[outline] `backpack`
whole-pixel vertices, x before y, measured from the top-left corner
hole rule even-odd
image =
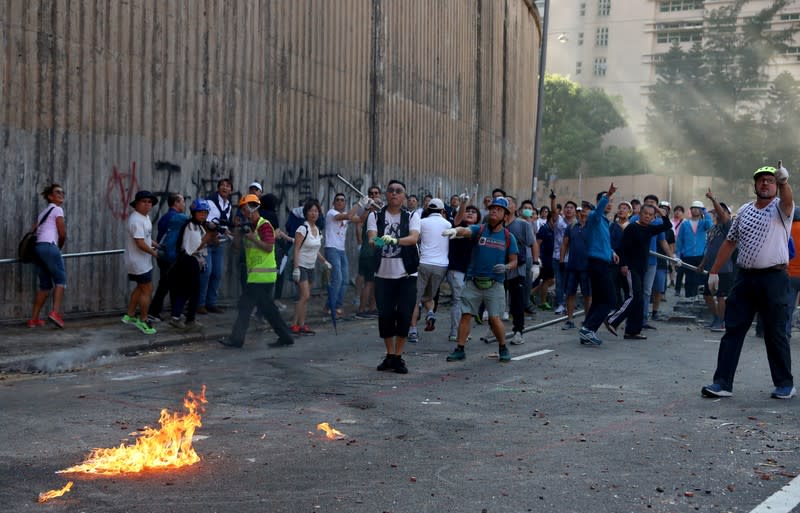
[[[295,215],[293,211],[290,211],[288,215],[287,220],[285,226],[285,232],[289,237],[294,238],[296,232],[298,228],[304,224],[306,220],[302,217]]]
[[[172,264],[176,262],[179,251],[179,243],[182,239],[183,232],[190,221],[186,215],[180,214],[176,214],[169,221],[167,232],[163,238],[159,246],[159,258],[167,263]]]

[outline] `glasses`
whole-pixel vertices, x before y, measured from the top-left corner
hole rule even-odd
[[[65,191],[61,189],[57,189],[59,190],[53,190],[52,193],[54,194],[58,194],[62,195],[65,194]]]
[[[341,197],[338,197],[333,200],[335,201],[345,201],[345,198]]]
[[[371,196],[380,196],[380,191],[373,191],[368,194]]]
[[[390,187],[385,191],[388,193],[396,194],[400,194],[404,193],[404,189],[400,187]]]

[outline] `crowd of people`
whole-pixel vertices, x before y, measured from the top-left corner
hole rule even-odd
[[[327,309],[333,316],[345,314],[345,292],[350,282],[347,249],[348,234],[353,233],[358,246],[357,319],[376,319],[386,350],[377,370],[408,373],[403,356],[405,344],[418,342],[422,333],[435,331],[441,288],[447,283],[450,299],[448,340],[456,344],[446,361],[464,361],[473,323],[487,322],[498,345],[498,362],[511,361],[510,345],[525,344],[525,316],[540,310],[565,315],[562,330],[576,329],[575,314],[579,288],[585,317],[576,337],[584,346],[601,346],[600,326],[616,337],[624,322],[624,339],[644,340],[658,318],[660,305],[668,289],[694,298],[701,288],[711,319],[706,328],[723,333],[713,382],[700,390],[705,397],[729,397],[744,337],[757,313],[775,387],[772,397],[789,398],[795,395],[788,340],[800,285],[800,264],[795,264],[793,238],[800,237],[800,209],[796,209],[784,167],[760,167],[753,176],[756,199],[738,209],[737,215],[709,189],[710,212],[702,199],[690,203],[689,214],[652,194],[614,205],[615,184],[588,200],[568,200],[561,204],[552,190],[549,204],[539,209],[497,187],[476,206],[467,195],[452,195],[448,201],[425,194],[421,204],[401,180],[390,180],[384,192],[374,184],[358,202],[348,207],[346,195],[337,192],[328,211],[313,197],[292,210],[283,230],[278,221],[278,197],[264,193],[259,182],[251,183],[236,209],[231,203],[232,182],[222,178],[211,198],[193,200],[187,209],[183,195],[169,194],[167,213],[158,219],[155,239],[149,213],[159,199],[148,191],[136,192],[126,226],[125,268],[134,287],[122,322],[154,335],[168,293],[170,300],[168,323],[177,330],[201,329],[196,316],[223,312],[217,301],[228,251],[237,252],[242,290],[231,335],[219,341],[229,347],[242,347],[253,310],[276,331],[275,347],[293,345],[297,336],[315,334],[307,322],[308,305],[318,263],[327,275]],[[66,276],[60,251],[66,240],[63,187],[53,183],[41,193],[49,205],[40,213],[36,224],[39,286],[28,327],[42,326],[41,311],[52,290],[54,307],[47,318],[63,329],[62,307]],[[285,278],[297,284],[295,309],[289,325],[276,304]],[[153,262],[160,270],[158,285],[153,293]],[[512,320],[512,336],[507,341],[504,320]]]

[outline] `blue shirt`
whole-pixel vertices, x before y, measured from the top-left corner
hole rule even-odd
[[[565,237],[569,239],[567,260],[565,266],[566,269],[572,271],[586,271],[588,259],[587,248],[588,242],[586,236],[586,228],[579,223],[575,223],[566,230]]]
[[[699,220],[687,219],[682,222],[679,228],[676,243],[676,253],[681,257],[692,257],[701,256],[705,253],[707,231],[714,225],[709,213],[705,213],[705,216]],[[692,222],[696,223],[696,233],[692,228]]]
[[[158,220],[157,227],[158,231],[156,241],[160,243],[165,235],[167,233],[170,221],[178,212],[174,207],[170,207],[168,211]]]
[[[602,260],[608,263],[612,263],[612,251],[610,237],[609,220],[605,215],[605,208],[608,204],[609,200],[607,195],[604,195],[598,203],[596,208],[589,214],[584,230],[587,241],[587,253],[588,257]]]
[[[494,233],[487,225],[470,225],[471,238],[475,244],[473,255],[467,274],[467,278],[478,277],[489,277],[500,283],[504,282],[505,273],[493,273],[493,267],[497,264],[507,264],[506,255],[515,255],[519,251],[516,240],[512,233],[508,232],[509,240],[506,248],[505,228]]]

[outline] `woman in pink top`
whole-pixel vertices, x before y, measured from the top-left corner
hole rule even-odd
[[[60,185],[54,183],[45,188],[41,194],[49,203],[40,213],[37,218],[36,231],[36,259],[35,263],[39,273],[39,288],[34,301],[32,317],[27,323],[28,327],[32,328],[44,325],[45,321],[39,318],[41,310],[51,290],[53,290],[53,308],[47,318],[60,328],[64,328],[64,322],[61,314],[63,297],[66,284],[66,275],[61,250],[66,240],[66,231],[64,213],[61,207],[64,201],[64,190]]]

